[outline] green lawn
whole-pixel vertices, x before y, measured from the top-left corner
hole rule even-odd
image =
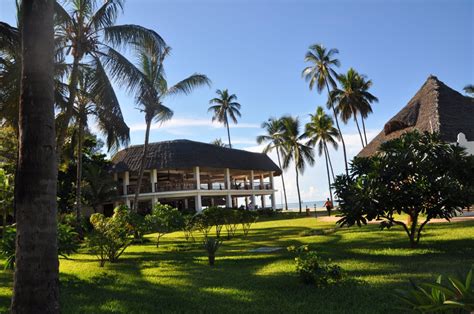
[[[142,245],[134,245],[128,248],[119,262],[100,268],[94,257],[87,254],[75,254],[70,260],[60,259],[61,280],[61,304],[63,313],[107,313],[206,312],[297,312],[301,313],[330,312],[338,313],[395,312],[396,300],[390,295],[393,288],[407,286],[408,278],[429,279],[440,273],[448,274],[467,271],[474,263],[474,221],[428,225],[418,249],[409,249],[406,234],[399,228],[381,232],[375,224],[359,228],[341,229],[332,234],[301,237],[300,233],[311,228],[329,228],[334,225],[318,223],[313,217],[262,221],[254,225],[246,239],[239,235],[236,240],[226,241],[217,253],[216,266],[211,269],[207,264],[207,258],[198,245],[192,250],[177,250],[176,243],[184,243],[183,234],[175,233],[164,237],[158,250],[152,242]],[[323,256],[331,259],[342,266],[348,278],[342,285],[319,289],[301,284],[294,272],[293,255],[285,250],[274,253],[250,253],[249,249],[265,246],[280,246],[308,244]],[[6,312],[10,301],[12,281],[12,272],[1,271],[0,276],[0,312]]]

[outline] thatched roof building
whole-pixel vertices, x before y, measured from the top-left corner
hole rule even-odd
[[[385,124],[384,128],[366,147],[362,149],[358,156],[363,157],[372,155],[376,153],[381,143],[398,137],[402,134],[416,129],[421,132],[435,132],[439,133],[442,139],[447,142],[455,143],[459,133],[464,133],[468,141],[474,141],[474,99],[469,97],[464,96],[446,85],[436,77],[431,75],[415,95],[406,106]]]
[[[273,171],[277,175],[281,174],[280,168],[265,154],[227,148],[205,143],[187,140],[175,140],[152,143],[149,144],[148,153],[145,164],[145,170],[153,169],[162,170],[169,170],[188,169],[194,167],[223,169],[228,168],[236,170],[248,170]],[[138,171],[141,160],[143,149],[143,145],[135,145],[118,152],[112,159],[113,166],[112,172]]]

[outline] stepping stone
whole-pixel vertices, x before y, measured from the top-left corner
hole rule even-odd
[[[261,253],[266,253],[275,252],[283,249],[281,248],[283,247],[261,247],[254,249],[250,250],[250,252]]]

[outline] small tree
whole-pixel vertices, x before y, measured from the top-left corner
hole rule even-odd
[[[252,224],[256,222],[258,219],[257,213],[255,212],[243,210],[243,211],[240,212],[240,222],[242,225],[244,236],[247,236]]]
[[[218,207],[209,207],[205,209],[204,209],[202,214],[207,221],[209,225],[210,226],[214,226],[216,231],[216,237],[220,239],[220,234],[226,222],[225,221],[225,216],[228,214],[226,209]]]
[[[146,216],[145,218],[150,228],[150,230],[157,233],[157,242],[156,246],[159,247],[160,239],[162,236],[168,233],[173,232],[182,228],[184,224],[184,219],[181,213],[176,208],[172,208],[171,206],[158,203],[154,207],[151,214]]]
[[[462,148],[442,142],[439,136],[435,134],[412,132],[403,135],[399,138],[383,143],[379,154],[368,158],[355,158],[351,166],[350,176],[338,176],[334,185],[340,201],[341,218],[338,223],[349,226],[356,224],[360,226],[372,220],[382,220],[381,229],[389,228],[395,225],[402,226],[409,238],[411,246],[415,247],[419,242],[423,229],[429,221],[435,218],[444,218],[448,221],[469,204],[469,190],[473,187],[474,165],[473,159],[467,156]],[[396,218],[396,214],[406,214],[409,218],[408,223]]]

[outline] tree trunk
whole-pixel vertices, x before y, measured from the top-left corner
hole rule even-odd
[[[348,163],[347,159],[347,155],[345,143],[341,130],[339,125],[338,118],[332,99],[330,92],[329,86],[327,80],[326,81],[326,85],[329,97],[330,104],[333,111],[334,116],[337,128],[339,132],[340,137],[343,148],[343,152],[345,164],[345,167],[346,175],[349,176]]]
[[[330,156],[327,145],[325,144],[324,148],[327,154],[329,164],[333,180],[334,181],[335,181],[335,177],[333,168],[332,163],[330,157]]]
[[[361,115],[362,124],[364,137],[365,141],[365,145],[369,144],[368,143],[366,132],[365,124],[364,120],[365,120],[363,116]]]
[[[296,183],[298,195],[299,207],[299,212],[301,215],[302,211],[302,205],[300,193],[299,180],[299,173],[298,169],[295,164],[296,176]]]
[[[59,313],[59,292],[56,206],[57,174],[54,108],[54,48],[53,15],[54,0],[23,0],[21,4],[22,38],[22,74],[19,119],[20,129],[20,140],[19,147],[20,155],[18,168],[17,215],[16,261],[11,309],[11,313]]]
[[[144,146],[140,164],[139,171],[138,181],[136,186],[134,200],[132,208],[134,211],[138,213],[138,199],[140,192],[141,185],[143,177],[145,164],[147,153],[149,140],[149,136],[152,119],[153,118],[146,117],[146,129]]]
[[[82,150],[83,142],[83,133],[84,129],[83,122],[84,115],[83,117],[82,107],[79,111],[78,124],[78,137],[77,156],[76,189],[76,205],[75,203],[77,231],[82,238],[81,218],[82,208],[82,158],[83,154]]]
[[[227,128],[228,140],[229,144],[229,148],[232,148],[230,136],[230,130],[228,120],[227,115],[226,113],[225,119],[225,123]]]
[[[288,210],[288,206],[286,190],[284,177],[283,174],[283,169],[282,172],[281,177],[283,189],[285,202],[285,209]],[[279,167],[281,169],[282,169],[280,156],[279,149],[278,147],[276,148],[278,161]]]
[[[326,150],[324,150],[325,159],[326,163],[327,175],[329,191],[330,195],[330,199],[333,204],[333,196],[332,192],[330,176],[328,160],[328,155]],[[324,142],[324,146],[326,147],[326,145]]]
[[[365,146],[364,142],[360,128],[357,117],[357,115],[358,114],[354,113],[354,120],[356,124],[360,138],[362,144],[362,148],[366,147]]]

